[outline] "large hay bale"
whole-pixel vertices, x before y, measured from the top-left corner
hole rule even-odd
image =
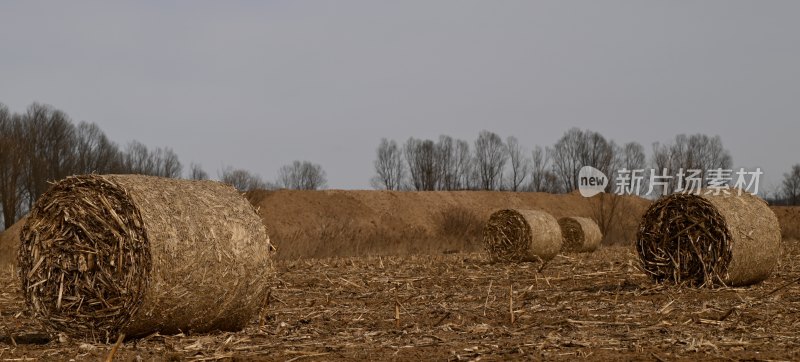
[[[602,233],[599,227],[595,221],[591,219],[582,217],[562,217],[558,221],[563,238],[563,243],[562,250],[576,252],[591,252],[597,249],[600,245],[602,238]]]
[[[136,175],[87,175],[67,178],[57,183],[37,201],[22,232],[19,256],[20,276],[27,305],[51,332],[61,332],[76,338],[107,341],[124,332],[128,336],[140,336],[158,332],[165,334],[242,329],[262,307],[268,286],[268,277],[272,267],[269,260],[270,247],[265,228],[252,206],[232,187],[213,181],[188,181]]]
[[[547,261],[555,257],[561,249],[562,243],[562,237],[558,222],[553,216],[544,211],[505,209],[493,213],[484,227],[483,236],[485,246],[492,259],[496,261],[512,262],[533,261]]]
[[[723,193],[716,195],[675,194],[662,198],[653,204],[642,218],[637,239],[637,252],[644,270],[658,281],[670,281],[680,284],[685,282],[695,286],[739,286],[753,284],[766,279],[777,264],[781,249],[781,239],[780,228],[776,216],[763,200],[746,192],[725,188]]]

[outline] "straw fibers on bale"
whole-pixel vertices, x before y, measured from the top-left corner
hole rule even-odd
[[[484,244],[493,261],[511,262],[534,261],[548,261],[555,257],[561,249],[562,243],[561,231],[557,220],[551,215],[545,211],[505,209],[496,212],[491,215],[483,231]]]
[[[638,234],[637,249],[643,269],[658,281],[668,281],[680,284],[685,283],[695,286],[741,286],[757,283],[767,278],[777,263],[780,253],[781,234],[776,216],[763,200],[746,192],[741,192],[737,189],[724,189],[718,195],[702,193],[698,195],[684,194],[675,194],[662,198],[653,204],[642,218]]]
[[[87,175],[67,178],[57,183],[37,201],[22,232],[19,256],[20,276],[27,305],[51,332],[62,332],[75,338],[108,341],[123,333],[127,336],[140,336],[158,332],[164,334],[242,329],[261,308],[268,288],[270,245],[264,226],[252,206],[232,187],[213,181],[188,181],[136,175]]]
[[[576,252],[591,252],[597,249],[600,245],[602,238],[602,234],[598,225],[592,219],[581,217],[565,217],[558,220],[563,238],[563,245],[562,250]]]

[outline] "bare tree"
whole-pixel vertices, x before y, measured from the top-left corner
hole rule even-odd
[[[610,177],[614,177],[621,164],[635,164],[641,156],[636,152],[641,150],[641,146],[630,144],[620,148],[614,141],[608,140],[599,133],[588,130],[584,131],[577,128],[572,128],[566,132],[553,147],[553,170],[559,178],[565,192],[571,192],[579,187],[579,182],[578,178],[580,169],[585,166],[594,167]],[[614,237],[615,220],[620,211],[621,197],[614,193],[608,193],[614,185],[609,181],[605,191],[592,198],[594,218],[606,239]],[[631,155],[625,155],[626,149]]]
[[[800,205],[800,164],[794,164],[789,173],[785,173],[784,176],[782,191],[784,197],[786,201],[789,205]]]
[[[531,154],[530,181],[528,188],[529,191],[538,192],[561,193],[561,185],[556,174],[552,170],[552,165],[550,159],[550,154],[553,152],[548,148],[544,149],[540,146],[535,146]]]
[[[627,180],[624,185],[629,191],[638,195],[646,192],[645,186],[647,181],[647,175],[644,174],[644,169],[646,166],[646,156],[644,152],[644,147],[640,144],[636,142],[629,142],[616,151],[616,172],[611,176],[621,180]],[[622,179],[621,170],[626,170],[625,179]],[[610,185],[615,188],[618,185]],[[636,184],[638,181],[638,191]]]
[[[438,179],[436,189],[441,190],[455,190],[458,178],[457,173],[457,162],[455,152],[455,144],[452,137],[445,135],[441,135],[435,145],[435,164],[437,168]]]
[[[554,146],[552,155],[553,169],[562,182],[565,192],[571,192],[578,188],[578,176],[580,169],[584,166],[591,166],[598,169],[607,175],[611,175],[615,164],[615,145],[613,141],[608,141],[601,134],[589,130],[583,131],[578,128],[572,128],[565,133]]]
[[[209,176],[205,170],[203,170],[202,166],[199,164],[192,162],[193,163],[190,163],[188,178],[192,180],[205,180],[209,179]]]
[[[3,214],[3,224],[8,225],[32,208],[39,197],[50,188],[50,183],[74,174],[99,173],[122,173],[129,172],[174,177],[180,176],[182,168],[178,157],[170,148],[158,149],[151,153],[142,143],[132,142],[123,154],[108,138],[96,124],[82,122],[76,127],[65,113],[48,105],[33,103],[21,114],[11,114],[5,106],[0,105],[0,204]]]
[[[427,191],[436,190],[439,183],[441,173],[441,169],[437,163],[437,148],[434,142],[430,140],[422,140],[413,138],[409,138],[404,147],[404,153],[408,164],[410,179],[413,188],[419,191]]]
[[[518,191],[521,185],[528,176],[531,165],[531,161],[526,157],[522,147],[519,143],[516,137],[509,136],[506,141],[506,149],[507,149],[510,168],[510,174],[509,183],[511,191]]]
[[[552,154],[553,170],[560,179],[566,192],[571,192],[577,188],[577,180],[579,171],[582,166],[581,159],[581,153],[584,146],[584,136],[582,131],[577,128],[572,128],[566,132],[558,142],[554,145]]]
[[[455,145],[454,156],[455,160],[454,161],[455,167],[454,174],[456,177],[456,182],[453,189],[458,190],[468,189],[470,186],[470,175],[473,169],[473,158],[470,152],[470,147],[468,142],[464,140],[457,140]]]
[[[113,172],[117,166],[120,156],[120,152],[116,144],[110,141],[102,130],[95,123],[80,122],[76,128],[74,149],[75,157],[75,172],[82,174],[96,173],[101,174]]]
[[[154,163],[156,164],[156,168],[155,175],[170,178],[179,178],[182,174],[183,167],[176,153],[171,148],[168,147],[164,148],[157,148],[153,154]]]
[[[435,154],[436,158],[435,163],[438,169],[438,184],[437,189],[442,190],[461,190],[467,187],[468,172],[469,172],[472,159],[467,141],[456,139],[446,135],[441,135],[438,141],[435,145]]]
[[[305,190],[315,190],[325,188],[327,183],[326,174],[320,165],[305,161],[295,161],[291,164],[285,165],[279,170],[278,183],[281,186],[288,189]]]
[[[143,143],[136,141],[130,141],[122,158],[123,169],[127,172],[137,174],[176,178],[181,177],[182,173],[183,167],[177,155],[171,148],[157,148],[151,152]]]
[[[625,168],[629,170],[638,169],[643,169],[646,165],[646,157],[644,151],[644,147],[640,144],[636,142],[629,142],[622,146],[619,161],[619,167]]]
[[[268,188],[268,185],[262,180],[260,176],[253,174],[246,170],[242,169],[238,169],[228,166],[221,171],[219,176],[221,181],[231,185],[238,190],[242,192]]]
[[[49,189],[49,182],[58,180],[72,174],[74,169],[74,155],[72,151],[75,141],[75,129],[68,117],[62,112],[50,106],[34,103],[28,107],[27,112],[23,115],[24,133],[22,145],[26,156],[25,189],[27,201],[27,209],[30,210],[40,195]]]
[[[402,182],[405,175],[405,169],[403,163],[401,150],[394,140],[390,141],[383,137],[377,151],[377,157],[374,163],[376,174],[372,181],[373,186],[378,189],[397,190],[401,188]]]
[[[151,175],[155,174],[157,165],[154,162],[146,145],[137,141],[130,141],[126,147],[123,158],[123,167],[125,172],[137,174]]]
[[[507,160],[506,147],[503,143],[502,139],[495,133],[484,130],[479,135],[475,143],[475,165],[480,182],[480,188],[484,190],[495,190],[500,187],[503,169]]]
[[[687,186],[684,179],[680,178],[681,170],[685,173],[689,170],[699,170],[697,177],[702,181],[702,185],[705,185],[708,170],[719,169],[730,169],[732,165],[732,158],[728,150],[724,148],[721,138],[717,136],[712,137],[702,134],[696,134],[689,136],[680,133],[675,138],[672,144],[664,144],[654,143],[651,162],[657,174],[667,176],[673,176],[661,181],[667,186],[665,191],[661,186],[653,188],[668,194]]]
[[[0,104],[0,204],[3,214],[2,222],[4,227],[9,227],[17,220],[20,215],[24,196],[23,189],[26,162],[24,157],[23,140],[24,133],[22,117],[11,114],[5,105]]]

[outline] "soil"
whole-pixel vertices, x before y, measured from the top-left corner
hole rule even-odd
[[[656,284],[638,269],[635,256],[628,247],[604,247],[594,253],[560,255],[543,267],[535,263],[513,264],[494,264],[478,253],[426,256],[311,259],[278,262],[278,273],[263,318],[255,318],[243,332],[168,336],[154,335],[143,339],[125,341],[116,353],[116,360],[295,360],[530,360],[632,360],[655,361],[696,360],[800,360],[800,265],[798,241],[784,242],[784,257],[771,278],[757,285],[744,288],[699,289]],[[10,270],[2,274],[3,291],[0,295],[0,360],[95,360],[107,357],[112,344],[93,344],[48,337],[23,311],[23,304]]]

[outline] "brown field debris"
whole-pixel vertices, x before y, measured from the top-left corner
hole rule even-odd
[[[800,360],[800,315],[794,312],[800,307],[800,284],[791,282],[800,276],[800,246],[794,241],[784,244],[787,250],[772,277],[748,288],[683,288],[668,284],[657,284],[637,268],[637,257],[632,247],[604,247],[595,252],[556,256],[542,272],[534,263],[491,263],[484,253],[390,257],[335,258],[276,261],[277,274],[263,316],[253,319],[241,332],[157,334],[123,343],[115,354],[118,360],[176,360],[199,361],[234,360],[330,361],[361,360],[586,360],[603,361],[634,360]],[[16,283],[6,271],[0,277],[0,355],[3,359],[74,360],[103,360],[114,346],[52,337],[50,344],[33,344],[41,332],[24,312],[22,297],[13,291]],[[19,340],[12,345],[9,336]]]

